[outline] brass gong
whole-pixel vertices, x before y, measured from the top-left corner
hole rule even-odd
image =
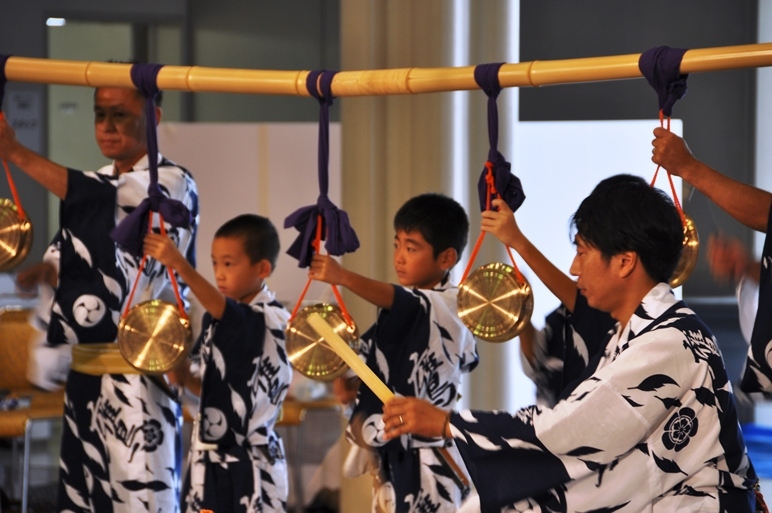
[[[675,288],[681,286],[688,278],[696,266],[699,252],[699,236],[695,225],[692,219],[684,214],[685,218],[683,248],[681,256],[676,268],[670,281],[670,287]]]
[[[192,332],[189,321],[181,316],[177,305],[158,299],[154,299],[134,305],[121,320],[118,329],[117,342],[121,353],[130,365],[145,373],[160,374],[170,371],[188,354],[192,344]]]
[[[490,342],[502,342],[510,340],[518,335],[529,322],[533,309],[533,293],[529,283],[524,277],[520,281],[512,266],[502,263],[491,263],[478,268],[469,275],[459,287],[457,302],[459,317],[475,336]]]
[[[328,345],[307,322],[308,316],[312,313],[318,313],[330,324],[333,329],[354,351],[358,351],[360,343],[358,331],[355,325],[348,326],[340,308],[336,305],[325,303],[320,303],[303,308],[288,325],[286,331],[286,348],[289,359],[293,368],[305,376],[315,380],[329,381],[344,374],[349,367]]]
[[[10,270],[24,260],[28,253],[33,239],[32,226],[28,219],[20,219],[19,212],[17,206],[9,199],[0,199],[0,272]]]

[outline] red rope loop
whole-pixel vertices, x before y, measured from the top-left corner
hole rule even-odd
[[[350,328],[354,328],[354,323],[346,307],[342,297],[336,285],[332,284],[331,287],[341,310],[341,313],[346,323]],[[311,284],[314,280],[309,277],[293,309],[288,322],[292,322],[300,309],[303,300]],[[321,247],[323,219],[320,213],[317,218],[316,234],[312,246],[317,254],[320,254]]]
[[[20,218],[23,222],[26,218],[26,214],[22,207],[21,203],[15,183],[13,179],[7,162],[3,159],[3,166],[4,166],[10,190]]]
[[[139,282],[147,261],[148,255],[144,254],[141,260],[136,277],[134,282],[122,317],[125,318],[129,311]],[[188,319],[181,296],[175,274],[171,268],[167,268],[170,279],[181,318]],[[165,236],[167,235],[162,215],[159,213],[160,233]],[[152,231],[152,211],[148,216],[148,233]]]
[[[673,197],[673,201],[683,225],[685,227],[687,224],[686,218],[684,213],[670,172],[667,172],[667,175]],[[665,126],[665,117],[663,111],[660,109],[659,114],[660,126],[670,132],[670,125],[671,119],[669,115],[667,118],[667,126]],[[652,180],[650,184],[653,188],[654,186],[661,166],[657,166]]]
[[[180,315],[183,319],[187,320],[187,315],[185,311],[184,304],[182,300],[177,281],[175,274],[171,268],[167,267],[167,271],[169,275],[177,303],[179,309]],[[167,234],[163,218],[160,212],[158,214],[159,218],[160,230],[161,235],[167,236]]]
[[[493,172],[494,164],[490,161],[486,161],[485,166],[487,170],[485,177],[486,185],[486,210],[491,210],[492,195],[499,195],[495,187],[495,180]],[[479,235],[461,279],[462,284],[470,273],[473,264],[477,256],[486,233],[484,230]],[[515,260],[510,248],[505,245],[517,277],[520,282],[524,282],[524,278],[516,264]]]

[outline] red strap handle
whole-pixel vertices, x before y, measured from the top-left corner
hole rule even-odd
[[[13,179],[7,162],[3,159],[3,165],[5,169],[6,175],[9,185],[10,190],[20,218],[23,222],[26,218],[26,214],[22,207],[21,203],[15,183]],[[4,113],[0,110],[0,119],[4,117]]]
[[[167,268],[170,279],[181,318],[188,319],[181,296],[175,274],[171,268]],[[126,304],[123,316],[125,318],[129,311],[137,287],[148,258],[147,254],[144,254],[139,266],[136,277]],[[160,233],[166,237],[167,234],[162,215],[159,213]],[[152,226],[153,212],[150,212],[148,218],[148,232],[152,231]]]
[[[3,159],[3,165],[5,169],[6,174],[13,200],[16,206],[20,217],[22,221],[26,219],[26,214],[22,207],[21,203],[15,183],[13,179],[7,162]]]
[[[681,219],[684,226],[688,225],[687,224],[686,218],[679,200],[677,192],[673,182],[671,173],[667,172],[668,180],[672,191],[674,204]],[[664,119],[665,119],[664,113],[661,109],[659,112],[660,126],[670,131],[670,123],[671,119],[669,115],[667,118],[667,126],[665,127]],[[661,166],[658,165],[656,169],[650,185],[653,187],[655,183]]]
[[[354,328],[354,323],[347,310],[341,294],[340,293],[336,285],[332,284],[331,287],[341,310],[342,315],[346,323],[350,327]],[[322,231],[323,219],[321,215],[318,215],[317,220],[316,235],[312,245],[316,253],[320,253],[322,236]],[[290,322],[294,319],[311,284],[314,280],[309,278],[300,295],[294,307],[289,320]]]
[[[487,169],[486,178],[486,210],[491,210],[492,195],[499,195],[495,187],[495,182],[493,172],[493,163],[487,160],[485,165]],[[481,231],[470,257],[469,261],[461,279],[462,284],[466,280],[471,270],[473,264],[479,251],[484,238],[487,232]],[[510,247],[505,246],[513,266],[516,275],[519,281],[523,282],[524,278],[517,266]]]

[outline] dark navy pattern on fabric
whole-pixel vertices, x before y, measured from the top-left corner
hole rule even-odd
[[[746,366],[740,388],[747,393],[758,392],[772,393],[772,339],[772,311],[772,237],[770,233],[772,229],[772,208],[769,214],[767,232],[762,252],[758,307],[751,337],[751,341],[746,362]]]

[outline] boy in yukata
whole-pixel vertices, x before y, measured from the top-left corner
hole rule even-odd
[[[186,282],[205,310],[201,334],[192,352],[190,369],[183,365],[177,374],[181,384],[195,391],[200,388],[200,403],[182,491],[183,512],[198,512],[203,509],[249,513],[286,511],[288,488],[287,470],[282,441],[274,430],[291,378],[291,368],[286,355],[284,330],[290,314],[277,300],[265,282],[275,267],[279,251],[279,239],[275,227],[268,219],[257,215],[245,214],[231,219],[218,229],[212,243],[212,260],[216,285],[211,284],[197,272],[177,250],[168,238],[158,234],[147,234],[143,248],[147,254],[178,273]]]
[[[577,251],[570,270],[589,307],[609,313],[618,323],[607,336],[602,350],[590,361],[577,384],[554,407],[528,406],[514,413],[474,411],[446,412],[418,398],[394,398],[385,405],[383,419],[388,441],[410,433],[423,436],[453,437],[475,484],[479,502],[474,510],[485,512],[539,511],[560,512],[605,511],[626,512],[666,512],[679,511],[754,512],[756,477],[749,460],[737,417],[734,396],[717,343],[707,327],[684,302],[675,298],[668,284],[681,255],[683,235],[682,221],[670,198],[637,176],[619,175],[603,180],[581,204],[572,219]]]
[[[315,254],[308,274],[312,278],[345,287],[379,308],[377,322],[363,335],[362,358],[395,394],[421,398],[443,411],[450,411],[456,404],[462,375],[472,370],[478,362],[475,338],[457,316],[457,287],[449,282],[449,272],[457,262],[467,242],[469,224],[466,213],[456,201],[444,195],[429,193],[409,199],[395,215],[393,264],[400,284],[395,285],[374,280],[345,269],[329,256]],[[377,463],[374,479],[373,512],[454,512],[468,491],[436,449],[445,447],[456,463],[461,460],[451,441],[438,436],[423,437],[406,436],[387,441],[382,420],[382,402],[366,387],[360,387],[347,435],[358,444],[374,450]]]

